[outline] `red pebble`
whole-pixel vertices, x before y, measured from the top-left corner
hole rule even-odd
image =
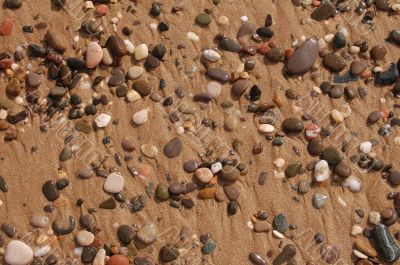
[[[267,42],[265,42],[258,47],[258,51],[259,53],[264,55],[268,53],[266,52],[268,52],[270,48],[268,44],[270,43]]]
[[[110,256],[112,257],[108,260],[107,265],[129,265],[129,261],[128,258],[120,254],[116,254],[112,256]]]
[[[312,140],[316,138],[320,135],[320,129],[318,125],[314,124],[310,124],[306,126],[305,131],[305,136],[308,140]]]
[[[288,59],[291,57],[294,51],[292,48],[289,48],[285,50],[285,58]]]
[[[11,34],[14,24],[12,20],[7,18],[3,20],[0,26],[0,35],[5,36],[7,36]]]
[[[10,58],[6,58],[2,60],[0,60],[0,69],[5,69],[10,68],[13,62],[14,61]]]
[[[270,41],[268,45],[269,45],[270,48],[274,48],[278,47],[277,43],[276,42],[272,40],[273,41]]]
[[[382,113],[385,118],[389,118],[391,111],[390,109],[382,109],[381,111]]]
[[[102,5],[97,6],[96,11],[97,14],[101,16],[107,15],[106,14],[108,10],[108,6],[104,4],[100,4]]]

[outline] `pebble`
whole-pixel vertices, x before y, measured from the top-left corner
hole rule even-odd
[[[3,192],[8,192],[8,189],[9,191],[8,185],[4,177],[0,176],[0,190]]]
[[[132,227],[128,225],[122,225],[118,227],[117,234],[119,240],[125,245],[129,244],[133,239],[134,237],[134,231]]]
[[[396,28],[398,29],[393,29],[390,33],[390,39],[395,43],[398,45],[400,45],[400,28]]]
[[[121,147],[125,150],[123,151],[131,152],[135,150],[134,140],[129,137],[124,137],[121,141]]]
[[[115,254],[110,257],[106,264],[109,265],[129,265],[130,263],[128,258],[123,255],[119,254]]]
[[[231,185],[227,186],[224,186],[223,188],[226,195],[228,199],[232,201],[236,201],[240,195],[240,193],[238,189]]]
[[[199,168],[195,171],[195,175],[197,179],[203,183],[207,183],[211,181],[213,177],[213,174],[211,170],[207,168]]]
[[[314,64],[318,56],[319,48],[318,42],[314,39],[309,39],[304,42],[300,47],[296,49],[287,62],[286,69],[289,74],[302,74],[310,70]]]
[[[202,199],[211,199],[215,196],[216,192],[216,188],[214,187],[207,187],[209,188],[205,188],[199,191],[198,196]]]
[[[84,214],[86,215],[81,215],[79,219],[79,224],[80,222],[81,227],[86,229],[91,227],[93,223],[93,218],[91,214]]]
[[[254,224],[254,228],[255,232],[261,233],[262,232],[268,232],[272,230],[272,228],[271,224],[267,221],[258,221]]]
[[[95,118],[95,121],[97,128],[103,128],[107,127],[109,123],[111,120],[111,116],[107,114],[103,113],[99,115]]]
[[[289,226],[288,221],[286,215],[282,214],[279,214],[275,216],[272,222],[273,228],[279,232],[281,233],[285,233],[288,229]]]
[[[158,154],[158,150],[156,146],[148,144],[142,144],[140,148],[141,152],[147,157],[152,158],[156,158],[156,157]]]
[[[320,253],[322,258],[328,263],[330,264],[334,264],[340,257],[341,252],[339,247],[335,245],[334,246],[325,244],[320,248]]]
[[[227,82],[230,80],[230,76],[229,73],[224,70],[220,68],[208,68],[206,72],[207,76],[211,78],[212,79],[222,82]]]
[[[127,54],[128,51],[127,50],[125,43],[120,37],[113,35],[107,39],[106,45],[109,50],[113,56],[117,57],[121,57]]]
[[[240,79],[234,82],[236,83],[233,84],[231,92],[234,97],[238,97],[242,96],[249,87],[250,87],[251,83],[249,80],[245,79]]]
[[[376,224],[374,227],[373,231],[373,235],[375,240],[376,246],[376,248],[382,259],[387,262],[393,262],[397,260],[400,256],[400,249],[392,235],[389,230],[385,225],[381,224]]]
[[[239,44],[234,40],[228,37],[223,37],[219,39],[219,48],[222,50],[230,52],[239,52],[241,48],[240,44]]]
[[[163,262],[170,262],[177,259],[178,258],[180,254],[179,250],[174,247],[165,245],[160,250],[160,257]],[[122,265],[120,264],[114,264],[117,265]],[[125,264],[128,265],[128,264],[129,263]],[[108,263],[107,265],[109,265]]]
[[[251,254],[250,252],[249,259],[256,265],[267,265],[267,263],[265,259],[260,255],[258,253],[252,252]]]
[[[237,39],[239,39],[244,36],[249,35],[255,32],[256,28],[256,26],[255,26],[249,22],[244,22],[240,27],[237,34]]]
[[[164,183],[159,183],[156,189],[156,194],[157,198],[161,200],[161,201],[165,201],[169,199],[170,196],[169,195],[168,185],[167,185]]]
[[[13,30],[14,24],[13,20],[9,19],[10,18],[7,18],[3,19],[0,25],[0,36],[7,36],[11,35],[11,34]]]
[[[152,88],[151,84],[143,80],[138,80],[133,83],[132,88],[136,91],[143,97],[150,95]]]
[[[67,48],[67,44],[69,43],[65,38],[63,35],[58,32],[52,30],[48,30],[45,36],[46,40],[47,40],[50,47],[61,52],[64,52]]]
[[[200,14],[196,16],[196,21],[199,25],[204,26],[206,26],[210,24],[212,19],[211,15],[205,12],[204,12],[200,13]]]
[[[279,255],[274,259],[272,264],[275,265],[279,265],[284,264],[290,260],[294,258],[297,252],[296,246],[292,244],[288,244],[286,245],[285,245]]]
[[[157,240],[158,232],[156,225],[153,223],[148,223],[140,228],[137,233],[136,235],[139,240],[148,245],[152,244],[153,243]]]
[[[111,65],[113,63],[113,59],[108,49],[106,48],[101,49],[103,50],[103,56],[101,62],[105,65]]]
[[[273,125],[267,124],[260,124],[258,128],[258,131],[262,134],[268,134],[274,132],[275,128]]]
[[[372,150],[372,143],[368,141],[364,141],[366,142],[362,142],[360,145],[360,147],[359,147],[361,152],[367,154],[371,152]]]
[[[214,98],[218,97],[221,93],[221,86],[218,82],[212,81],[207,84],[207,92],[210,96]]]
[[[189,40],[196,42],[198,42],[200,39],[196,33],[192,32],[187,32],[187,33],[186,35]]]
[[[133,123],[137,125],[142,125],[148,121],[149,111],[146,109],[139,111],[133,114],[132,119]]]
[[[85,230],[80,230],[76,236],[76,239],[77,243],[81,246],[88,246],[90,245],[94,242],[95,238],[94,234],[90,232]]]
[[[131,66],[128,71],[128,75],[130,79],[134,80],[138,78],[144,73],[144,69],[142,67],[138,66]]]
[[[43,184],[42,191],[46,198],[50,201],[54,201],[59,198],[60,195],[59,190],[58,190],[54,181],[48,180],[50,181],[47,181]]]
[[[34,249],[34,256],[36,257],[40,257],[47,256],[50,252],[52,250],[51,246],[47,245],[48,246],[39,247]]]
[[[124,186],[124,177],[117,173],[112,173],[107,176],[107,177],[103,187],[106,192],[115,193],[119,193],[123,190]]]
[[[285,131],[289,133],[299,133],[304,129],[304,125],[302,121],[298,119],[294,118],[288,118],[283,121],[282,126]]]
[[[204,58],[208,60],[208,61],[215,62],[221,59],[221,57],[219,53],[212,49],[207,49],[205,50],[204,50],[202,54]]]
[[[370,257],[375,257],[378,255],[376,250],[374,248],[369,242],[370,241],[360,239],[356,239],[354,243],[354,248],[356,249],[362,253]]]
[[[332,119],[337,123],[342,123],[344,121],[344,117],[343,113],[336,109],[333,109],[331,112]]]
[[[92,170],[88,168],[82,168],[78,170],[76,174],[79,178],[84,179],[88,179],[94,176],[95,175],[93,170]]]
[[[27,245],[23,242],[18,240],[13,240],[8,243],[8,244],[5,249],[4,256],[4,261],[11,265],[26,265],[30,263],[33,259],[34,255],[33,250]]]
[[[369,215],[369,219],[368,219],[370,223],[375,224],[379,224],[381,220],[381,218],[380,213],[375,211],[371,211]]]
[[[47,216],[41,215],[33,215],[30,220],[30,224],[35,227],[43,228],[47,227],[47,226],[49,222],[49,218]]]
[[[129,90],[126,95],[127,100],[130,102],[134,102],[140,99],[141,99],[141,97],[139,93],[134,90]]]
[[[395,186],[396,186],[400,185],[400,170],[399,170],[395,169],[397,170],[392,170],[389,174],[388,179],[391,184]]]
[[[330,176],[330,172],[328,162],[324,160],[319,160],[321,161],[317,162],[314,168],[314,177],[317,182],[323,182],[329,178]]]
[[[33,87],[38,87],[42,82],[42,75],[39,74],[34,72],[30,72],[27,76],[27,79],[26,79],[28,86]]]
[[[311,16],[314,20],[319,21],[327,20],[335,16],[337,11],[334,5],[328,2],[321,4],[320,6],[313,10]]]
[[[106,253],[105,249],[100,249],[97,253],[93,261],[93,265],[105,265],[105,261]]]
[[[277,62],[281,61],[284,57],[285,54],[283,49],[278,47],[274,48],[272,48],[268,51],[266,55],[268,59],[272,62]]]
[[[353,225],[351,232],[352,237],[353,236],[356,236],[362,234],[363,229],[362,228],[361,226],[357,225]]]
[[[387,53],[387,50],[385,46],[381,45],[377,45],[377,46],[372,47],[370,51],[370,55],[373,60],[378,61],[382,61],[385,57]]]
[[[322,194],[317,192],[317,193],[314,194],[313,199],[313,204],[317,210],[323,208],[328,198],[329,197],[325,194]]]
[[[14,225],[5,223],[1,225],[1,229],[8,237],[13,238],[16,234],[17,233],[16,228]]]
[[[172,139],[164,146],[164,154],[169,158],[173,158],[179,156],[182,151],[183,147],[181,140],[177,137],[176,137]]]
[[[344,160],[340,162],[340,163],[336,165],[334,169],[334,173],[338,175],[343,178],[348,178],[351,174],[351,165],[345,161]]]
[[[332,53],[327,55],[323,58],[323,62],[326,67],[333,72],[339,72],[345,68],[346,66],[346,62],[343,58],[336,54]]]
[[[146,44],[140,44],[135,48],[134,55],[136,60],[139,61],[145,59],[149,54],[148,48]]]
[[[103,50],[101,46],[96,42],[90,42],[86,50],[86,67],[90,69],[92,68],[96,68],[98,64],[102,61],[103,57]]]
[[[346,37],[343,33],[339,31],[340,32],[335,33],[334,37],[332,41],[332,44],[334,48],[339,49],[345,47],[347,43]]]
[[[12,9],[17,9],[21,7],[23,2],[22,0],[5,0],[4,4],[5,6],[6,7]]]

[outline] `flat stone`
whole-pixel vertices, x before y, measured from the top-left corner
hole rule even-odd
[[[205,12],[204,12],[200,13],[200,14],[196,16],[196,21],[199,25],[204,26],[206,26],[210,24],[212,20],[212,19],[211,15]]]
[[[17,231],[15,226],[12,224],[3,223],[1,226],[1,231],[5,234],[10,238],[12,238],[16,235]]]
[[[33,251],[28,245],[21,241],[17,240],[14,240],[9,242],[5,249],[4,256],[4,261],[11,265],[26,265],[30,263],[33,259],[34,256]]]
[[[20,83],[18,79],[14,78],[11,78],[8,82],[6,86],[6,93],[8,96],[15,97],[19,95],[22,91],[22,88]]]
[[[335,16],[337,11],[334,5],[329,3],[323,3],[312,12],[311,16],[313,19],[318,21],[327,20]]]
[[[152,88],[151,84],[146,81],[142,80],[138,80],[133,83],[132,88],[136,91],[143,97],[150,95]]]
[[[124,244],[126,245],[130,243],[133,240],[134,236],[134,231],[132,227],[128,225],[122,225],[118,227],[117,233],[118,239]]]
[[[99,204],[99,208],[104,209],[115,209],[117,205],[117,203],[115,199],[111,197],[110,197]]]
[[[145,145],[141,145],[140,149],[144,156],[151,158],[156,158],[158,154],[158,148],[156,146],[149,144],[143,144]]]
[[[228,72],[227,72],[221,68],[208,68],[206,72],[207,76],[215,80],[222,82],[227,82],[230,80],[230,76]]]
[[[136,236],[139,240],[148,245],[152,244],[153,243],[157,240],[158,232],[158,230],[155,224],[153,223],[148,223],[141,227],[137,233]]]
[[[288,118],[284,120],[282,124],[282,127],[286,132],[291,133],[301,133],[304,128],[304,123],[300,120],[296,118]]]
[[[183,147],[182,143],[179,137],[176,137],[172,139],[164,146],[164,154],[169,158],[173,158],[179,156],[182,151]]]
[[[178,258],[180,253],[178,249],[174,247],[165,245],[160,250],[160,257],[163,262],[170,262],[177,259]]]
[[[234,82],[236,83],[233,84],[231,92],[233,96],[238,97],[242,96],[251,84],[250,80],[244,79],[240,79]]]
[[[289,74],[302,74],[309,71],[312,67],[318,57],[319,47],[318,42],[314,39],[308,39],[298,48],[292,54],[287,62],[286,69]]]
[[[346,62],[343,58],[336,54],[332,53],[327,55],[323,58],[323,62],[324,64],[330,71],[335,72],[339,72],[345,68],[346,66]]]
[[[259,233],[263,232],[267,232],[271,231],[272,227],[270,223],[267,221],[257,221],[254,225],[254,230]]]
[[[173,182],[175,183],[171,183],[168,188],[169,192],[174,195],[179,195],[183,193],[184,193],[186,188],[184,184],[177,182]]]
[[[117,173],[111,173],[107,177],[103,187],[106,192],[114,193],[118,193],[122,191],[124,187],[124,177]]]
[[[249,22],[244,22],[239,29],[237,35],[237,39],[238,39],[246,35],[249,35],[255,32],[256,28],[257,27]]]
[[[226,195],[229,200],[231,200],[236,201],[240,195],[240,193],[238,189],[231,185],[227,186],[224,186],[223,188]]]
[[[95,175],[94,171],[91,169],[84,167],[85,168],[80,168],[79,171],[78,169],[76,174],[79,178],[84,179],[89,179]]]

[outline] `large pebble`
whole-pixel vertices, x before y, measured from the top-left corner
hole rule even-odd
[[[324,160],[320,160],[315,166],[314,171],[314,177],[317,182],[322,182],[328,179],[330,175],[330,172],[328,162]]]
[[[302,44],[298,49],[296,49],[289,59],[286,66],[287,72],[291,74],[302,74],[309,71],[314,64],[318,56],[319,49],[318,42],[314,39],[309,39]]]
[[[96,42],[90,42],[86,50],[86,67],[89,68],[94,68],[102,61],[103,57],[103,50],[100,45]]]
[[[207,49],[203,51],[203,57],[209,61],[214,62],[218,61],[221,57],[219,53],[212,49]]]
[[[164,146],[164,154],[169,158],[173,158],[179,156],[182,151],[183,147],[182,142],[179,137],[176,137],[172,139]]]
[[[140,111],[139,111],[133,114],[132,119],[133,122],[137,125],[141,125],[147,122],[148,120],[149,113],[147,109],[145,109]]]
[[[103,128],[107,127],[111,119],[111,116],[107,114],[103,113],[99,115],[95,118],[96,127],[97,126],[99,128]]]
[[[389,230],[388,227],[382,224],[376,224],[374,227],[373,231],[373,235],[375,240],[377,250],[383,260],[391,263],[397,260],[400,256],[400,249],[392,235]]]
[[[195,173],[196,178],[203,183],[207,183],[210,182],[213,177],[213,174],[211,170],[207,168],[200,168],[196,170]]]
[[[147,223],[149,224],[146,224],[140,228],[136,235],[139,240],[148,245],[149,245],[153,243],[157,240],[158,232],[158,228],[157,230],[156,224],[152,223]]]
[[[76,236],[76,239],[77,243],[81,246],[87,246],[91,245],[94,241],[95,237],[93,233],[90,232],[85,230],[80,230]]]
[[[47,216],[41,215],[33,215],[30,220],[30,224],[35,227],[44,228],[48,225],[49,219]]]
[[[117,173],[111,173],[107,177],[103,187],[106,192],[114,193],[118,193],[122,191],[124,186],[124,177]]]
[[[249,86],[250,88],[251,83],[249,80],[245,79],[240,79],[234,82],[236,83],[233,84],[231,92],[234,97],[239,97],[243,95],[248,88]]]
[[[64,52],[67,48],[68,43],[69,43],[61,33],[51,30],[47,31],[45,38],[50,46],[50,47],[61,52]]]
[[[136,60],[139,61],[145,59],[149,54],[148,48],[146,44],[139,44],[135,49],[134,55]]]
[[[144,69],[142,67],[138,66],[131,66],[128,71],[128,75],[130,79],[134,79],[133,80],[138,78],[144,73]]]
[[[221,68],[208,68],[206,72],[207,76],[215,80],[222,82],[226,82],[230,80],[230,76],[228,72],[227,72]]]
[[[23,242],[18,240],[14,240],[9,242],[5,249],[4,257],[4,261],[8,263],[10,265],[25,265],[29,264],[32,260],[34,255],[33,250],[27,245]]]
[[[332,53],[327,55],[323,58],[323,62],[326,67],[333,72],[339,72],[345,68],[346,66],[346,62],[343,58],[336,54]]]
[[[285,263],[292,259],[296,255],[297,251],[296,246],[292,244],[287,244],[282,250],[278,256],[274,259],[273,264],[274,265],[280,265]]]

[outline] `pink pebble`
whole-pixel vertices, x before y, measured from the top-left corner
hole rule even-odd
[[[11,35],[14,24],[12,20],[7,18],[3,20],[0,26],[0,35],[5,36]]]

